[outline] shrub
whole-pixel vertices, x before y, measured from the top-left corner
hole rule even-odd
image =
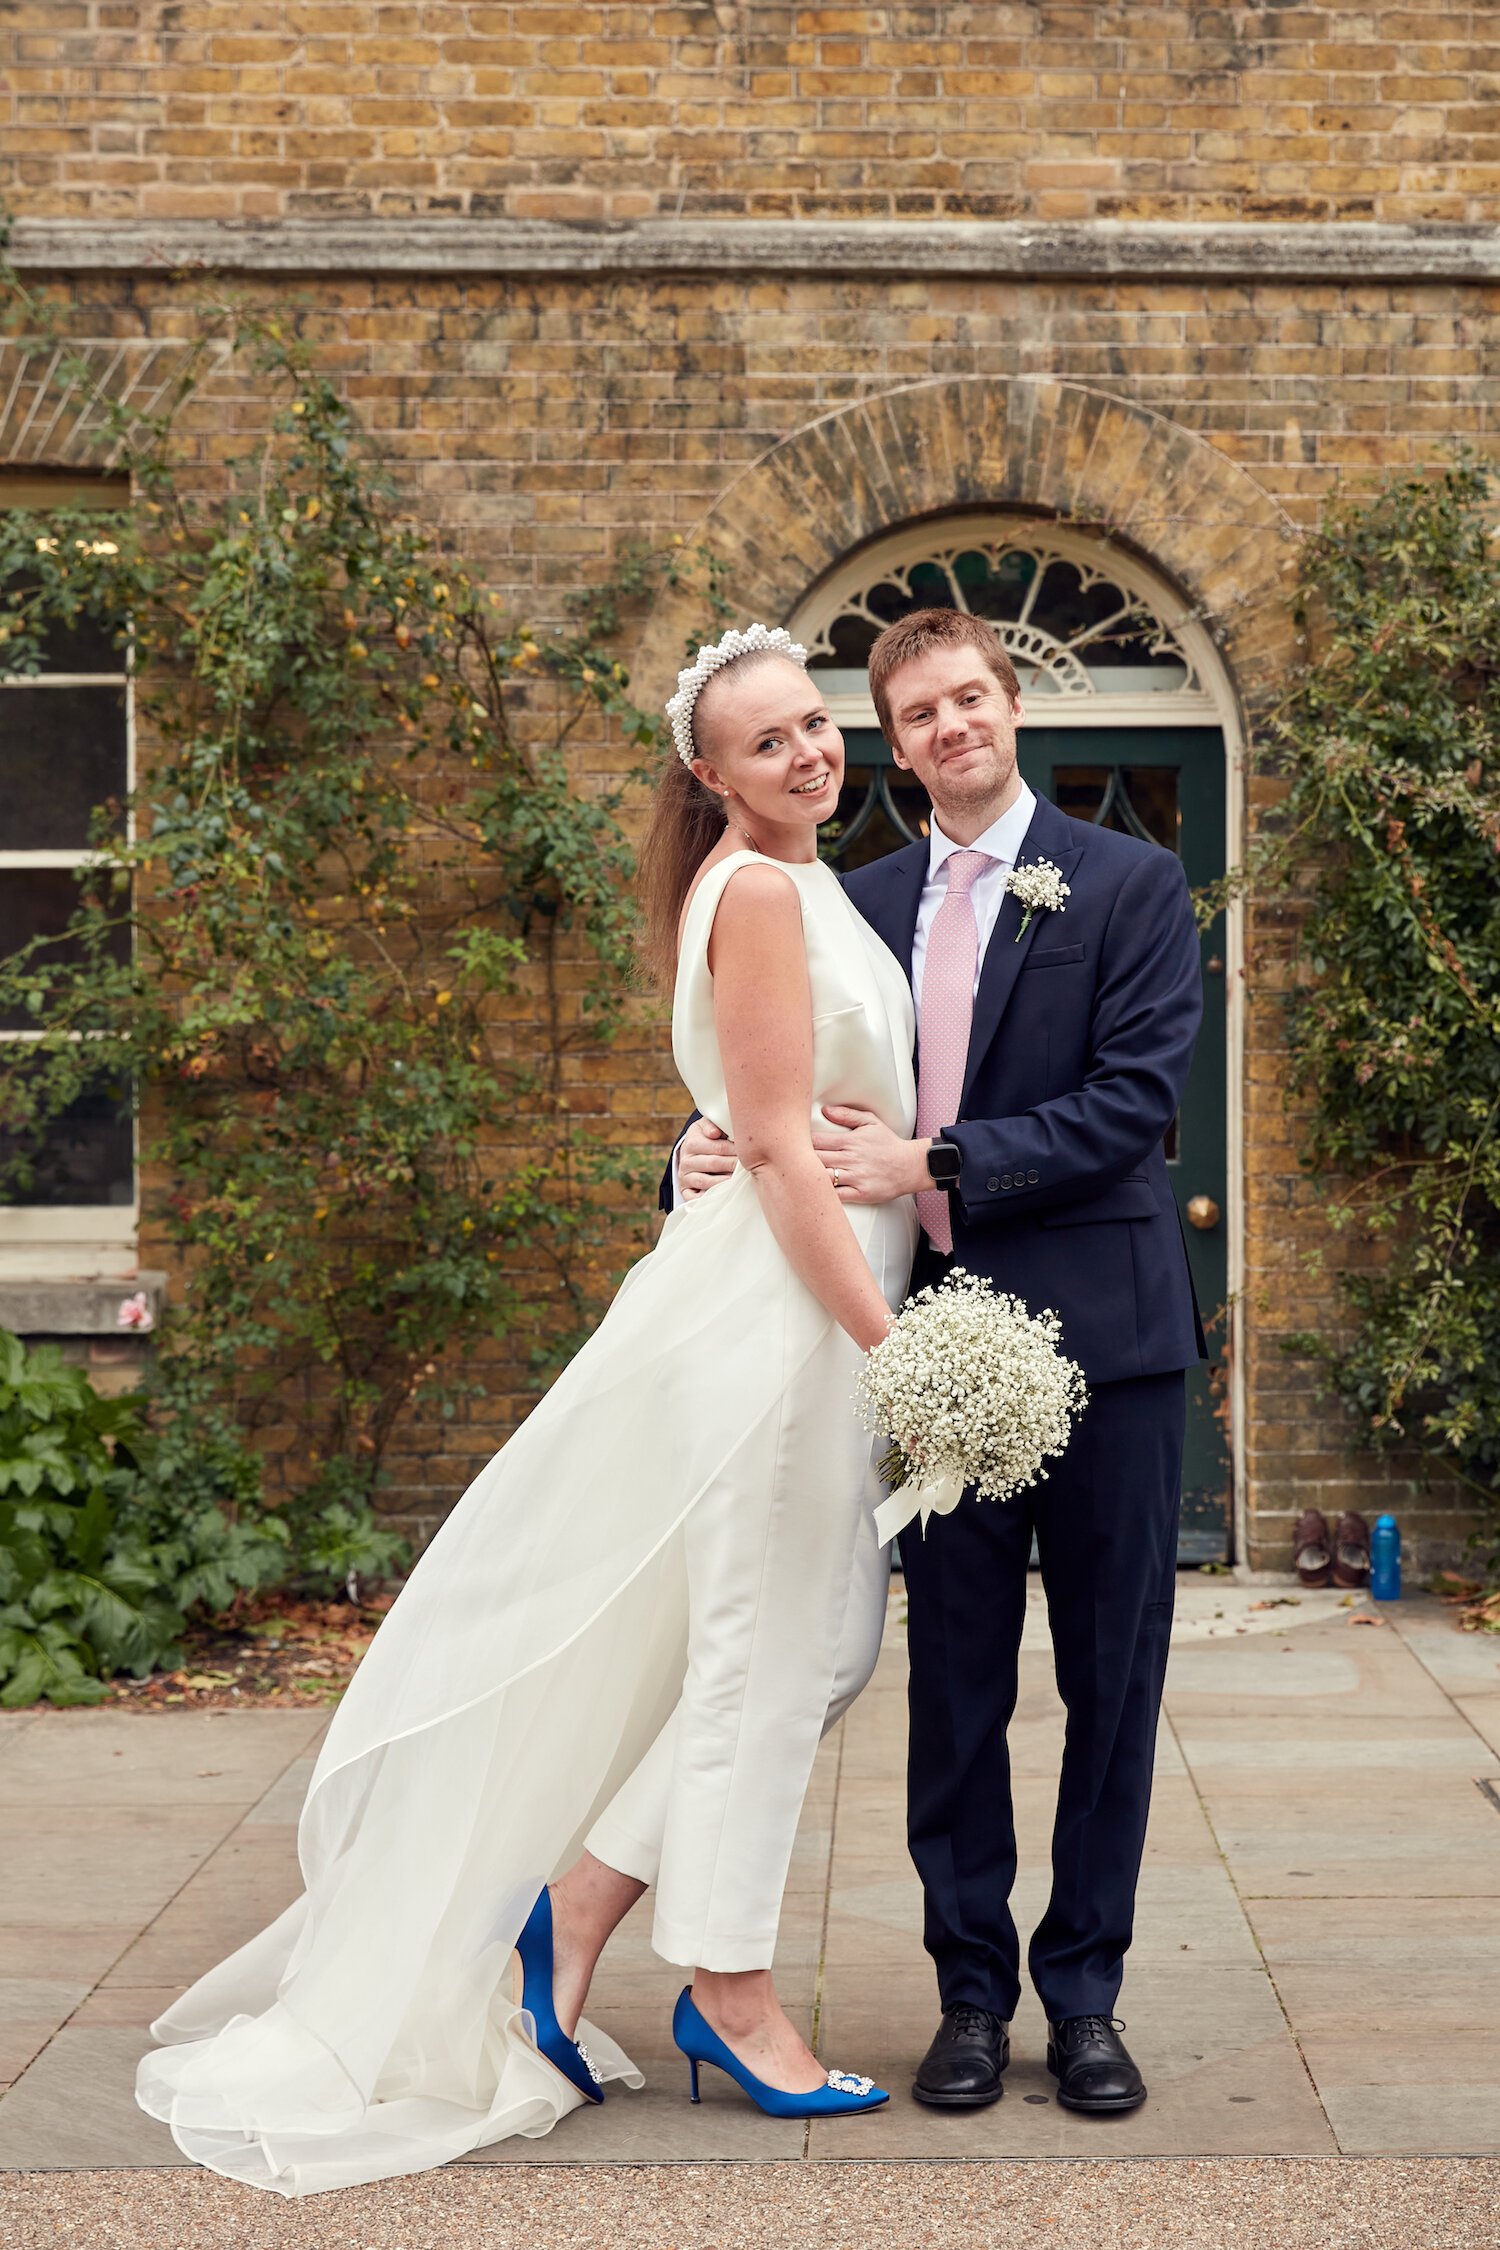
[[[237,1593],[273,1582],[287,1571],[287,1531],[275,1518],[241,1522],[202,1483],[185,1492],[177,1482],[178,1459],[151,1439],[144,1403],[135,1396],[104,1400],[53,1345],[26,1349],[16,1337],[0,1330],[0,1706],[16,1707],[44,1699],[61,1706],[98,1702],[111,1673],[140,1675],[177,1659],[177,1642],[190,1611],[227,1609]]]

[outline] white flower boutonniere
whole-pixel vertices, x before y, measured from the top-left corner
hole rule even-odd
[[[1025,932],[1034,913],[1042,911],[1063,912],[1071,887],[1062,880],[1060,871],[1053,863],[1043,860],[1013,869],[1007,887],[1024,909],[1022,922],[1016,934],[1016,943]]]

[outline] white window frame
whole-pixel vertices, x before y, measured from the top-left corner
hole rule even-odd
[[[24,1206],[0,1205],[0,1280],[131,1277],[136,1273],[140,1217],[139,1122],[133,1117],[131,1154],[132,1192],[130,1203]],[[136,765],[135,716],[132,655],[127,646],[124,668],[117,672],[0,674],[0,697],[11,688],[46,689],[122,686],[125,698],[125,783],[128,799],[134,796]],[[46,870],[116,864],[107,855],[83,847],[29,851],[0,849],[0,870]],[[22,1029],[0,1030],[0,1042],[19,1043],[35,1042],[42,1034]],[[135,841],[133,809],[127,816],[127,841]],[[30,509],[38,504],[29,500],[16,505]]]

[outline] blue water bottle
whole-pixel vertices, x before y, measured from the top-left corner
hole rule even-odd
[[[1375,1601],[1395,1601],[1401,1598],[1401,1564],[1399,1527],[1393,1514],[1384,1513],[1377,1517],[1370,1536],[1371,1563],[1368,1592]]]

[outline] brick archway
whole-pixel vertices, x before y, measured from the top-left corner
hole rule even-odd
[[[902,524],[973,507],[1015,507],[1121,538],[1175,582],[1211,634],[1244,704],[1254,707],[1258,680],[1274,677],[1293,658],[1294,634],[1287,594],[1296,532],[1291,519],[1250,475],[1203,438],[1151,410],[1085,386],[1039,377],[970,377],[926,381],[847,405],[795,432],[738,475],[688,537],[722,559],[737,612],[783,622],[817,582],[856,548]],[[704,620],[701,602],[685,591],[660,603],[643,643],[637,677],[644,698],[668,691],[687,636]]]
[[[1298,537],[1292,519],[1252,476],[1203,438],[1155,412],[1082,385],[1041,378],[966,377],[925,382],[846,406],[795,432],[739,474],[688,537],[722,559],[737,616],[786,622],[822,580],[860,548],[904,525],[980,509],[1036,515],[1124,543],[1174,585],[1213,644],[1231,785],[1226,851],[1236,861],[1247,824],[1242,756],[1247,723],[1299,657],[1291,596]],[[1242,980],[1246,912],[1234,901],[1226,915],[1229,1238],[1229,1302],[1233,1307],[1279,1242],[1279,1215],[1260,1201],[1264,1183],[1245,1164],[1245,1148],[1276,1132],[1281,1093],[1246,1080],[1245,1047],[1274,1033],[1252,1029]],[[1235,1455],[1235,1552],[1255,1555],[1258,1486],[1249,1413],[1256,1341],[1235,1312],[1229,1361]],[[668,693],[688,636],[705,622],[701,596],[684,588],[656,607],[636,667],[636,694],[646,703]]]

